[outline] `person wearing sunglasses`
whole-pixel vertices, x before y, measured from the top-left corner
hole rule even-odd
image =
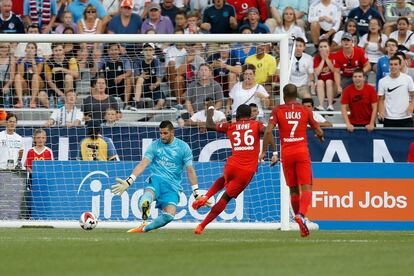
[[[308,54],[304,52],[306,46],[305,41],[301,38],[296,38],[296,43],[295,52],[293,57],[289,82],[297,86],[298,97],[301,99],[311,97],[310,90],[314,88],[313,58]]]

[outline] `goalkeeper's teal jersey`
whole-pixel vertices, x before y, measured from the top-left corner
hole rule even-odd
[[[176,191],[182,191],[181,183],[183,170],[189,166],[192,166],[193,155],[191,150],[187,143],[175,137],[170,144],[165,144],[159,139],[153,142],[143,156],[151,161],[150,169],[153,176],[159,178],[162,182],[170,184]]]

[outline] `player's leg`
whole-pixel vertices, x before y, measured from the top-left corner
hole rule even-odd
[[[147,220],[150,214],[150,206],[155,197],[155,190],[154,190],[150,188],[146,188],[144,191],[144,193],[141,197],[138,204],[140,210],[141,210],[142,214],[142,218],[145,222]]]
[[[295,215],[299,212],[300,200],[300,195],[299,188],[297,183],[297,179],[294,168],[295,164],[295,162],[289,158],[285,158],[282,162],[283,162],[283,170],[287,186],[289,187],[290,191],[290,193],[291,205]]]
[[[297,186],[292,186],[294,187],[289,187],[290,191],[290,193],[291,205],[294,213],[296,216],[299,212],[300,202],[300,194],[299,187]]]
[[[298,183],[300,186],[300,198],[299,211],[297,215],[295,216],[295,220],[298,224],[300,228],[302,237],[305,237],[309,235],[309,230],[307,226],[305,217],[312,198],[312,182],[311,167],[311,163],[309,159],[307,160],[305,160],[298,162],[295,170],[298,178]]]
[[[195,234],[202,234],[203,231],[206,226],[213,220],[224,210],[231,198],[231,197],[228,196],[226,192],[224,192],[222,196],[218,202],[212,207],[210,211],[207,215],[205,219],[197,226],[195,230]]]
[[[195,201],[193,202],[192,207],[196,210],[203,206],[207,203],[209,198],[214,195],[219,191],[224,188],[225,183],[225,179],[224,176],[221,176],[215,181],[206,194]]]
[[[152,230],[157,229],[164,226],[173,220],[176,213],[176,206],[174,205],[167,205],[162,211],[160,215],[149,224],[143,227],[143,232],[148,232]]]

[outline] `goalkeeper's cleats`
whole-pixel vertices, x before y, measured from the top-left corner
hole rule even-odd
[[[194,233],[195,234],[201,235],[203,232],[204,228],[200,225],[199,225],[195,228]]]
[[[193,209],[197,210],[208,203],[208,197],[206,196],[202,196],[200,197],[192,203],[192,205]]]
[[[305,217],[303,215],[299,214],[298,213],[295,217],[295,221],[298,223],[301,233],[301,237],[306,237],[310,234],[309,231],[308,226],[307,228]]]
[[[142,220],[146,221],[150,215],[150,202],[148,200],[144,200],[141,206],[142,212]]]
[[[127,231],[129,233],[144,233],[145,231],[144,232],[144,228],[147,224],[146,223],[142,223],[139,227],[133,228]]]

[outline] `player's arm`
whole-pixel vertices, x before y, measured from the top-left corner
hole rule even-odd
[[[198,182],[194,167],[192,165],[188,165],[187,168],[187,172],[189,181],[191,185],[192,191],[195,199],[196,199],[200,196],[198,192]]]
[[[273,135],[273,130],[275,126],[275,124],[269,120],[267,127],[264,134],[263,141],[262,150],[259,159],[263,161],[266,155],[269,144],[270,144],[273,152],[272,156],[271,165],[272,166],[273,166],[277,163],[278,159],[278,155],[274,136]]]
[[[132,173],[127,179],[123,180],[119,178],[115,179],[117,183],[111,187],[112,189],[112,193],[120,195],[132,185],[138,176],[142,174],[146,168],[151,162],[150,160],[144,157],[141,161],[134,169]]]
[[[210,106],[207,111],[207,113],[206,126],[207,130],[216,130],[216,125],[213,120],[214,110],[214,106]]]

